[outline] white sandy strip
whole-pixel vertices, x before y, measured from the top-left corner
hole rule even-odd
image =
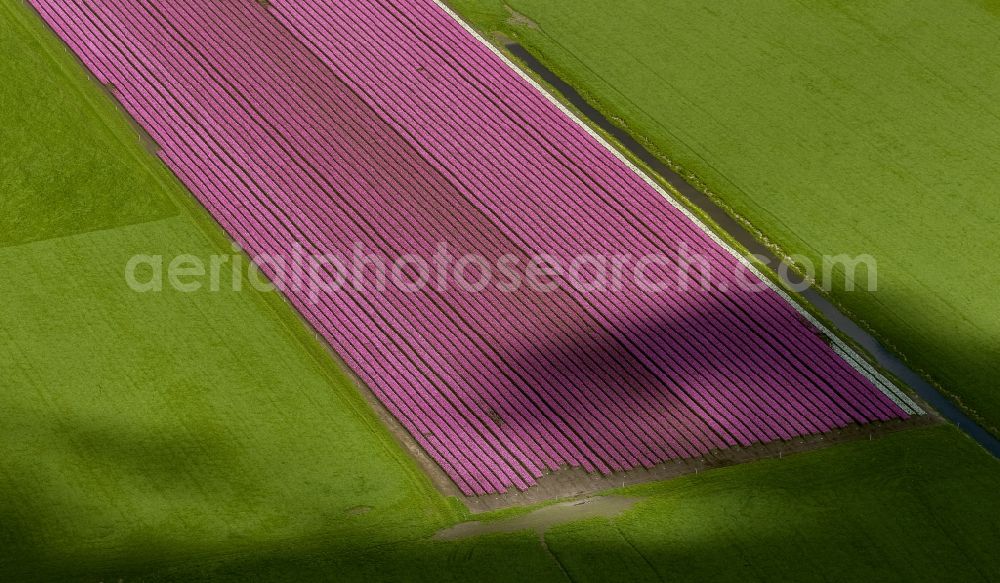
[[[511,69],[548,99],[554,105],[601,144],[693,222],[704,232],[779,295],[821,332],[831,340],[833,349],[850,365],[867,378],[881,391],[907,413],[921,415],[925,413],[917,404],[856,352],[794,300],[781,288],[757,269],[749,260],[720,238],[699,219],[592,128],[512,61],[494,45],[488,41],[451,9],[440,0],[433,0],[436,4],[469,33],[499,58]]]

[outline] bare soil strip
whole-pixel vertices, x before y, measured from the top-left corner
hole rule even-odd
[[[904,421],[892,421],[861,426],[855,425],[824,434],[801,437],[788,442],[774,442],[754,445],[746,448],[737,447],[713,452],[706,456],[692,460],[674,460],[659,464],[650,469],[640,468],[608,475],[590,474],[579,468],[565,468],[541,477],[534,486],[524,492],[513,490],[503,494],[461,498],[467,507],[475,513],[534,504],[554,499],[583,497],[611,489],[648,482],[660,481],[698,472],[764,459],[780,459],[786,456],[819,449],[840,443],[867,439],[873,440],[892,433],[912,428],[933,425],[940,422],[940,418],[933,414],[912,417]]]
[[[628,509],[643,498],[615,496],[597,496],[563,502],[541,508],[530,513],[505,520],[486,522],[473,521],[461,523],[436,533],[433,538],[437,540],[453,540],[488,534],[514,532],[532,529],[542,535],[546,530],[557,525],[585,519],[602,517],[607,518],[615,517]]]

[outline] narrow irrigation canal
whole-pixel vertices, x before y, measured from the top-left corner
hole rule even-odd
[[[779,265],[781,260],[710,198],[690,185],[686,180],[662,162],[626,132],[615,125],[589,103],[570,85],[549,69],[518,42],[506,42],[505,48],[557,91],[593,123],[612,136],[635,156],[663,177],[693,204],[712,218],[719,227],[751,253],[767,259],[770,265]],[[870,334],[856,324],[814,288],[810,287],[799,293],[840,330],[870,353],[881,367],[889,371],[908,385],[943,417],[949,420],[996,457],[1000,458],[1000,440],[975,422],[922,377],[884,347]],[[799,282],[779,274],[787,282],[800,289]]]

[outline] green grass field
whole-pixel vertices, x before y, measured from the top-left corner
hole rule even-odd
[[[644,500],[617,519],[562,524],[544,535],[524,532],[447,542],[429,540],[435,531],[470,517],[455,501],[442,497],[382,426],[347,376],[279,296],[251,291],[135,293],[124,283],[124,265],[132,254],[231,253],[229,241],[153,155],[146,151],[124,117],[50,33],[19,3],[0,4],[6,82],[0,89],[0,125],[13,137],[3,152],[0,199],[4,205],[0,249],[0,549],[0,581],[401,580],[435,581],[731,579],[996,579],[1000,562],[994,550],[1000,541],[1000,464],[952,427],[929,428],[623,490]]]
[[[1000,563],[994,549],[1000,540],[1000,499],[996,491],[1000,466],[952,428],[941,427],[911,431],[872,442],[857,442],[807,454],[718,470],[615,492],[645,498],[615,519],[595,519],[556,526],[544,533],[544,548],[538,533],[528,531],[445,542],[415,539],[385,542],[376,548],[350,538],[320,536],[211,557],[195,557],[141,578],[156,581],[317,581],[586,581],[868,581],[996,581]]]
[[[572,6],[543,0],[454,0],[449,3],[484,32],[500,30],[520,41],[610,118],[619,122],[677,169],[695,175],[718,201],[751,223],[788,254],[802,254],[819,266],[823,255],[870,254],[878,260],[877,293],[845,292],[841,270],[834,272],[831,297],[995,430],[1000,426],[1000,297],[993,253],[1000,214],[997,191],[1000,173],[1000,61],[996,57],[1000,35],[1000,3],[971,0],[951,2],[745,2],[715,6],[688,0],[658,2],[586,0]]]

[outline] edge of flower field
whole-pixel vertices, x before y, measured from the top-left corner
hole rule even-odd
[[[731,242],[723,239],[698,216],[678,200],[680,195],[674,188],[666,188],[650,176],[648,169],[643,170],[618,148],[612,145],[606,138],[518,65],[441,0],[433,0],[438,7],[496,56],[522,79],[531,85],[564,114],[610,152],[699,228],[776,293],[819,331],[830,339],[833,348],[849,365],[871,381],[878,389],[908,414],[922,415],[926,412],[901,389],[880,372],[855,349],[815,316],[741,253],[735,249]]]
[[[208,210],[160,157],[146,151],[131,140],[130,128],[133,132],[139,124],[130,118],[128,111],[111,92],[105,91],[99,79],[39,13],[30,0],[0,5],[0,15],[9,15],[12,21],[25,28],[53,62],[81,91],[88,106],[126,148],[137,165],[147,169],[163,184],[166,197],[176,208],[177,214],[162,220],[182,220],[190,223],[205,240],[219,252],[239,255],[246,270],[252,263],[252,257],[233,240]],[[469,514],[458,496],[440,491],[416,458],[409,454],[406,446],[379,417],[379,413],[356,386],[361,380],[325,342],[320,334],[292,305],[283,293],[254,293],[253,301],[267,310],[286,333],[296,341],[331,387],[349,386],[350,390],[336,390],[335,394],[364,426],[372,441],[372,445],[388,453],[405,473],[413,495],[426,503],[429,529],[460,520]],[[132,225],[120,225],[109,229],[122,229]],[[112,118],[121,118],[119,123],[111,123]]]

